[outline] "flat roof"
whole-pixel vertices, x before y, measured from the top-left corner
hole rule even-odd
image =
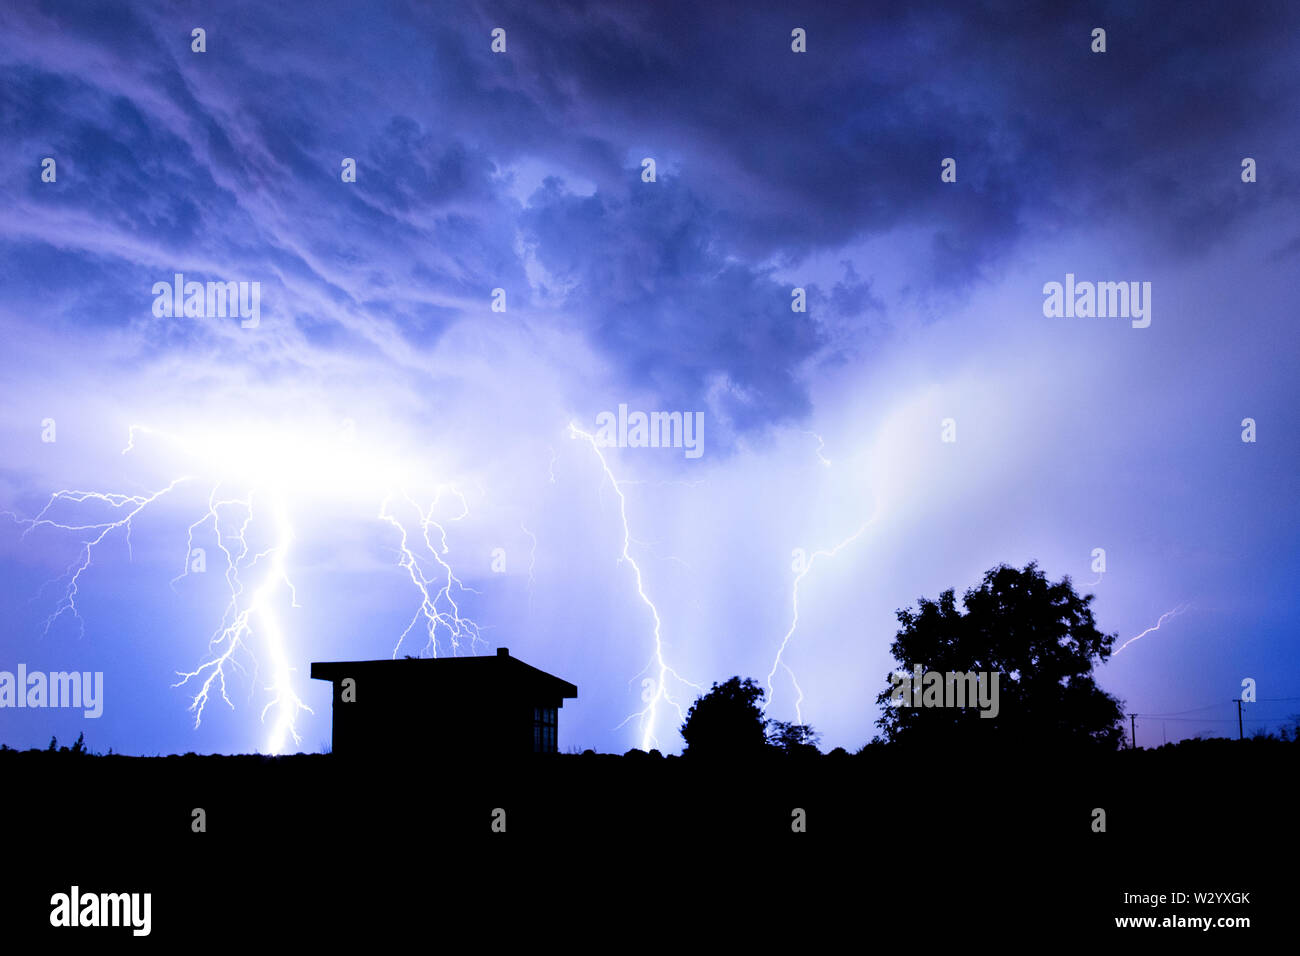
[[[490,655],[384,659],[356,661],[311,662],[310,678],[334,681],[353,676],[409,677],[425,672],[431,680],[445,679],[544,685],[545,691],[563,698],[575,698],[579,695],[576,686],[509,655],[507,648],[499,648],[496,654]]]

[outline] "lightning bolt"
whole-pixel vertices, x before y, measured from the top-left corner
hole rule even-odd
[[[808,430],[804,430],[803,434],[816,438],[818,442],[818,446],[815,452],[819,460],[824,467],[831,467],[831,461],[824,456],[823,451],[825,444],[824,438],[818,433]]]
[[[797,695],[795,703],[796,723],[803,724],[801,709],[804,694],[793,671],[784,661],[783,657],[797,629],[799,621],[799,591],[801,583],[811,571],[818,557],[830,559],[857,540],[875,520],[874,514],[852,534],[831,548],[817,551],[810,556],[796,575],[792,588],[792,617],[790,625],[779,646],[766,680],[768,689],[768,698],[763,705],[763,711],[767,710],[775,696],[773,682],[778,669],[783,669],[789,676]]]
[[[399,637],[393,651],[395,659],[404,640],[422,619],[427,641],[424,650],[434,657],[438,656],[437,636],[440,628],[446,632],[450,649],[453,656],[461,649],[461,640],[468,636],[471,652],[480,641],[480,627],[472,620],[462,616],[456,599],[458,594],[479,592],[464,585],[444,557],[449,552],[445,528],[434,517],[434,512],[444,490],[449,490],[460,499],[463,513],[449,520],[458,521],[468,516],[469,510],[464,496],[448,486],[441,486],[427,510],[421,510],[414,500],[403,491],[401,497],[417,516],[424,546],[422,550],[411,545],[407,529],[389,508],[393,495],[386,497],[380,507],[379,518],[394,527],[399,533],[399,566],[405,570],[422,599],[409,624]],[[431,532],[436,530],[439,541],[435,546]],[[433,561],[422,560],[422,555],[428,555]]]
[[[221,619],[209,637],[206,655],[192,671],[179,671],[173,687],[194,686],[189,708],[199,728],[207,705],[217,696],[233,709],[228,687],[234,671],[245,672],[244,660],[251,662],[256,682],[260,661],[249,646],[257,639],[268,675],[268,700],[261,712],[261,722],[270,726],[263,750],[274,755],[302,741],[295,724],[302,711],[313,712],[295,692],[281,610],[300,608],[287,563],[295,532],[288,507],[293,481],[257,480],[242,494],[223,493],[224,481],[216,481],[209,490],[206,511],[187,528],[183,571],[168,582],[172,588],[191,573],[196,533],[210,526],[224,561],[223,577],[229,594]],[[395,657],[409,634],[422,621],[428,641],[425,650],[437,657],[439,635],[444,632],[454,655],[467,639],[472,651],[481,640],[478,624],[463,615],[457,600],[475,590],[464,585],[445,557],[450,551],[445,525],[434,516],[445,493],[459,500],[461,508],[447,523],[464,519],[470,514],[466,498],[450,485],[439,485],[432,503],[422,510],[404,490],[387,494],[380,504],[379,519],[399,531],[398,566],[407,572],[421,601],[393,651]],[[22,538],[42,527],[80,535],[83,540],[77,556],[55,583],[63,583],[63,592],[44,624],[45,634],[64,613],[76,618],[81,637],[86,627],[76,601],[82,576],[92,565],[96,550],[115,531],[122,530],[130,554],[133,519],[183,482],[196,479],[188,474],[149,494],[133,495],[94,491],[65,490],[54,492],[41,510],[29,520],[3,512],[24,528]],[[108,506],[109,517],[79,523],[55,518],[61,506],[85,507],[94,504]],[[182,440],[144,425],[130,425],[124,455],[136,448],[137,435],[155,435],[194,455]],[[249,536],[264,530],[271,542],[255,553]],[[392,504],[397,497],[415,518],[403,523]]]
[[[1190,608],[1191,604],[1181,604],[1175,608],[1162,614],[1159,618],[1156,624],[1124,642],[1124,643],[1112,653],[1112,657],[1116,656],[1125,648],[1129,645],[1150,633],[1159,630],[1162,624],[1167,620],[1183,613]]]
[[[531,539],[531,546],[528,573],[528,591],[530,602],[531,602],[535,580],[534,572],[535,568],[536,553],[538,541],[536,535],[529,531],[521,520],[520,526],[521,530]]]
[[[81,576],[91,565],[95,549],[115,530],[124,529],[129,557],[131,553],[131,532],[133,519],[148,506],[189,478],[181,476],[164,488],[149,495],[129,495],[88,491],[64,490],[54,492],[41,510],[32,519],[23,519],[9,511],[4,513],[25,529],[20,538],[25,539],[30,532],[41,526],[69,532],[90,532],[77,556],[61,577],[41,587],[41,591],[51,583],[66,581],[65,591],[44,623],[43,634],[47,635],[51,626],[65,613],[70,613],[79,624],[79,637],[84,637],[84,622],[76,603]],[[115,516],[110,520],[87,524],[69,524],[47,517],[57,503],[85,504],[88,500],[107,504]]]
[[[604,477],[611,485],[619,501],[619,510],[623,531],[623,542],[618,564],[626,563],[633,569],[637,593],[653,618],[653,647],[651,656],[646,665],[633,679],[657,668],[658,678],[645,708],[628,716],[618,728],[639,717],[642,734],[641,750],[649,751],[659,741],[654,732],[660,702],[676,710],[679,720],[685,720],[685,715],[679,703],[671,697],[667,689],[669,678],[703,693],[703,687],[680,676],[666,661],[662,636],[662,622],[657,607],[646,592],[642,570],[630,552],[632,538],[626,510],[626,499],[620,483],[613,473],[594,436],[570,422],[569,433],[571,438],[581,438],[590,445],[600,464]]]
[[[188,527],[185,570],[169,583],[173,584],[189,574],[194,532],[211,519],[219,550],[227,560],[224,575],[230,596],[221,621],[208,642],[209,657],[190,672],[178,671],[174,689],[195,682],[198,686],[189,709],[195,713],[195,728],[200,727],[203,713],[215,688],[229,707],[235,708],[228,695],[227,668],[242,670],[237,654],[242,649],[257,664],[248,646],[249,639],[259,633],[269,658],[271,699],[261,711],[262,722],[273,709],[276,714],[263,749],[269,754],[280,754],[291,736],[295,745],[302,743],[295,724],[300,711],[312,711],[293,690],[292,672],[285,649],[286,637],[276,613],[276,598],[283,592],[291,608],[299,608],[296,591],[287,571],[287,555],[294,535],[282,492],[271,492],[268,508],[275,543],[250,557],[248,530],[255,517],[254,492],[243,498],[216,499],[221,486],[216,484],[209,495],[207,513]],[[222,512],[234,509],[244,514],[236,529],[222,529]],[[247,597],[242,575],[257,571],[260,565],[266,567],[257,585]]]
[[[810,555],[797,573],[792,585],[791,595],[792,615],[790,625],[778,648],[766,681],[768,692],[762,708],[765,713],[775,698],[774,680],[778,670],[783,670],[788,675],[796,693],[795,707],[796,723],[803,724],[801,705],[805,696],[794,672],[784,660],[785,653],[793,638],[799,624],[799,593],[801,584],[811,571],[818,558],[830,559],[859,539],[877,518],[880,503],[877,498],[871,515],[850,535],[831,548],[817,551]],[[822,453],[824,442],[822,436],[812,431],[803,432],[818,439],[817,457],[824,467],[831,467],[831,462]]]

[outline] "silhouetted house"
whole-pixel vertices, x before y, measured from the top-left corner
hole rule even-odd
[[[494,656],[480,656],[311,663],[311,677],[333,683],[333,753],[344,755],[363,755],[395,751],[407,754],[430,753],[467,756],[502,756],[527,753],[555,753],[558,749],[558,712],[566,698],[577,698],[576,686],[509,656],[507,648],[498,648]]]

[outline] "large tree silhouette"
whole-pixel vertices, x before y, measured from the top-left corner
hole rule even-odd
[[[962,598],[965,614],[957,608],[953,589],[944,590],[937,601],[920,598],[918,608],[897,611],[900,628],[890,649],[901,670],[912,674],[919,663],[923,671],[999,672],[997,717],[984,718],[977,707],[899,707],[890,704],[893,683],[876,698],[886,709],[877,724],[886,742],[945,746],[962,745],[1119,748],[1124,738],[1121,703],[1098,687],[1093,676],[1094,664],[1108,660],[1115,637],[1098,631],[1090,605],[1093,595],[1077,595],[1068,576],[1052,584],[1032,561],[1022,571],[1001,564],[985,573],[981,586],[967,590]]]
[[[721,684],[714,683],[710,691],[698,698],[690,707],[680,731],[687,745],[684,755],[717,758],[754,756],[762,752],[766,745],[766,723],[760,705],[765,695],[764,690],[753,679],[734,676]]]

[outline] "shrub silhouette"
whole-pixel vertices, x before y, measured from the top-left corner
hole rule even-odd
[[[767,737],[768,745],[786,755],[803,757],[820,755],[817,744],[821,736],[809,725],[780,721],[770,721]]]

